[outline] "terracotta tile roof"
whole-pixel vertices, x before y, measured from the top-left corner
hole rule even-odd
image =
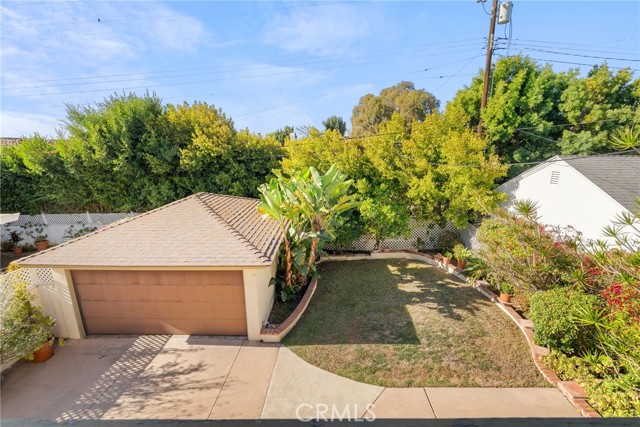
[[[266,266],[271,264],[277,253],[281,239],[279,225],[274,221],[263,217],[256,211],[260,201],[255,199],[206,193],[198,193],[132,218],[111,225],[104,229],[54,247],[42,252],[20,259],[19,264],[25,267],[57,266],[74,267],[96,266],[113,267],[199,267]]]

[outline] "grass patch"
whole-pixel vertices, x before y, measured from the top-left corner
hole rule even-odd
[[[333,373],[362,382],[390,387],[454,386],[459,387],[549,387],[537,370],[531,358],[529,347],[516,325],[502,312],[476,290],[447,273],[423,263],[406,260],[367,260],[365,261],[327,262],[319,265],[320,278],[317,291],[301,320],[284,341],[285,345],[306,361]]]

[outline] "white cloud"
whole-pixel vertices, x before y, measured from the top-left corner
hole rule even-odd
[[[37,132],[43,136],[50,137],[55,137],[55,131],[59,126],[59,118],[47,114],[31,113],[27,113],[20,111],[8,111],[2,110],[0,113],[0,136],[7,137],[14,137],[29,136]]]
[[[188,53],[196,51],[200,45],[212,45],[212,37],[201,22],[194,18],[182,15],[177,15],[150,20],[150,26],[142,27],[153,42],[155,47],[161,49],[168,49],[178,52],[183,52]],[[161,8],[154,10],[154,14],[162,15],[168,13],[169,9]]]
[[[354,42],[365,39],[369,36],[372,26],[377,19],[371,10],[371,5],[351,4],[321,4],[314,6],[305,6],[295,9],[289,13],[278,16],[267,26],[264,43],[278,46],[289,51],[303,51],[315,54],[332,54],[346,52]]]

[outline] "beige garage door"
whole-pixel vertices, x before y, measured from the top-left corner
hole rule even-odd
[[[98,271],[78,270],[71,272],[79,301],[85,328],[87,334],[184,334],[207,335],[247,335],[242,271]]]

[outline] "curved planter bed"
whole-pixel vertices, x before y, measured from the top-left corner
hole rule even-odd
[[[276,343],[282,341],[290,331],[297,323],[305,311],[317,287],[317,278],[313,278],[298,305],[285,321],[274,328],[262,328],[260,334],[260,340],[264,342],[269,342]]]

